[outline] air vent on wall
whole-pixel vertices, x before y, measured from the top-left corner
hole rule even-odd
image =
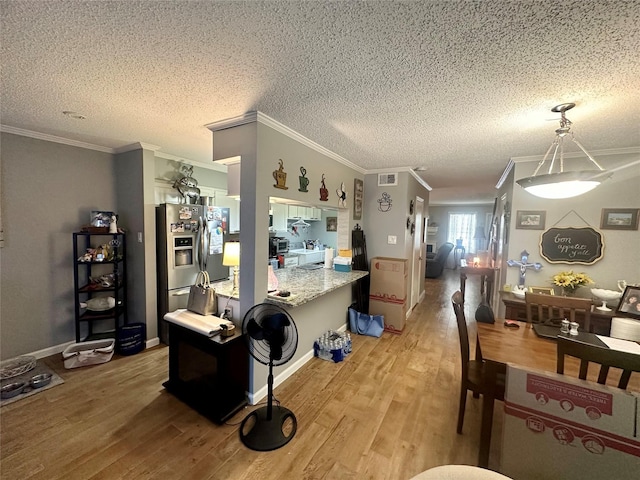
[[[397,185],[398,181],[397,177],[397,173],[382,173],[378,174],[378,186],[393,186]]]

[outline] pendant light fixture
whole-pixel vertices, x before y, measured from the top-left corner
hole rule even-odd
[[[575,103],[565,103],[552,108],[551,112],[557,112],[561,113],[560,128],[556,129],[556,136],[553,142],[534,172],[533,176],[517,180],[518,184],[528,192],[539,197],[551,199],[558,199],[574,197],[585,193],[595,188],[603,181],[610,177],[611,173],[605,171],[575,138],[570,129],[572,124],[564,113],[574,107]],[[569,137],[598,169],[571,171],[564,171],[564,143],[565,137]],[[553,154],[547,172],[539,175],[538,173],[544,165],[553,150]]]

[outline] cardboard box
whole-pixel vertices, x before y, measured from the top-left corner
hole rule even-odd
[[[383,315],[385,331],[393,333],[401,333],[404,328],[406,319],[406,301],[397,302],[383,301],[370,296],[369,305],[369,315]]]
[[[500,472],[512,478],[537,480],[548,479],[578,480],[609,478],[623,479],[637,479],[640,471],[640,440],[636,435],[636,420],[639,397],[633,393],[564,375],[524,369],[509,365],[508,370]]]
[[[371,260],[370,275],[370,294],[378,299],[403,300],[407,298],[407,282],[408,260],[406,259],[383,257],[375,257]]]

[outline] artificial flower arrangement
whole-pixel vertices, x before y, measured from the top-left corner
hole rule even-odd
[[[553,276],[553,284],[561,287],[565,294],[571,294],[579,287],[595,283],[586,273],[575,273],[571,270],[566,272],[561,272]]]

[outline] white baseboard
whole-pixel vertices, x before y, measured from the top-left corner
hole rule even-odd
[[[314,351],[311,349],[295,362],[293,363],[283,371],[274,377],[274,383],[273,387],[275,388],[286,380],[305,364],[314,357]],[[266,385],[254,393],[248,392],[248,401],[250,405],[255,405],[266,397],[268,392],[268,387]],[[345,324],[336,331],[342,332],[346,330],[347,326]],[[252,361],[256,361],[253,358]]]
[[[26,354],[32,356],[38,359],[58,354],[62,352],[70,345],[76,343],[72,341],[66,343],[50,347],[37,351]]]
[[[36,357],[36,359],[39,359],[58,354],[62,353],[68,346],[76,343],[72,341],[66,343],[50,347],[40,350],[26,354],[27,355]],[[158,336],[150,340],[146,340],[145,345],[145,349],[153,347],[159,345],[160,341]]]

